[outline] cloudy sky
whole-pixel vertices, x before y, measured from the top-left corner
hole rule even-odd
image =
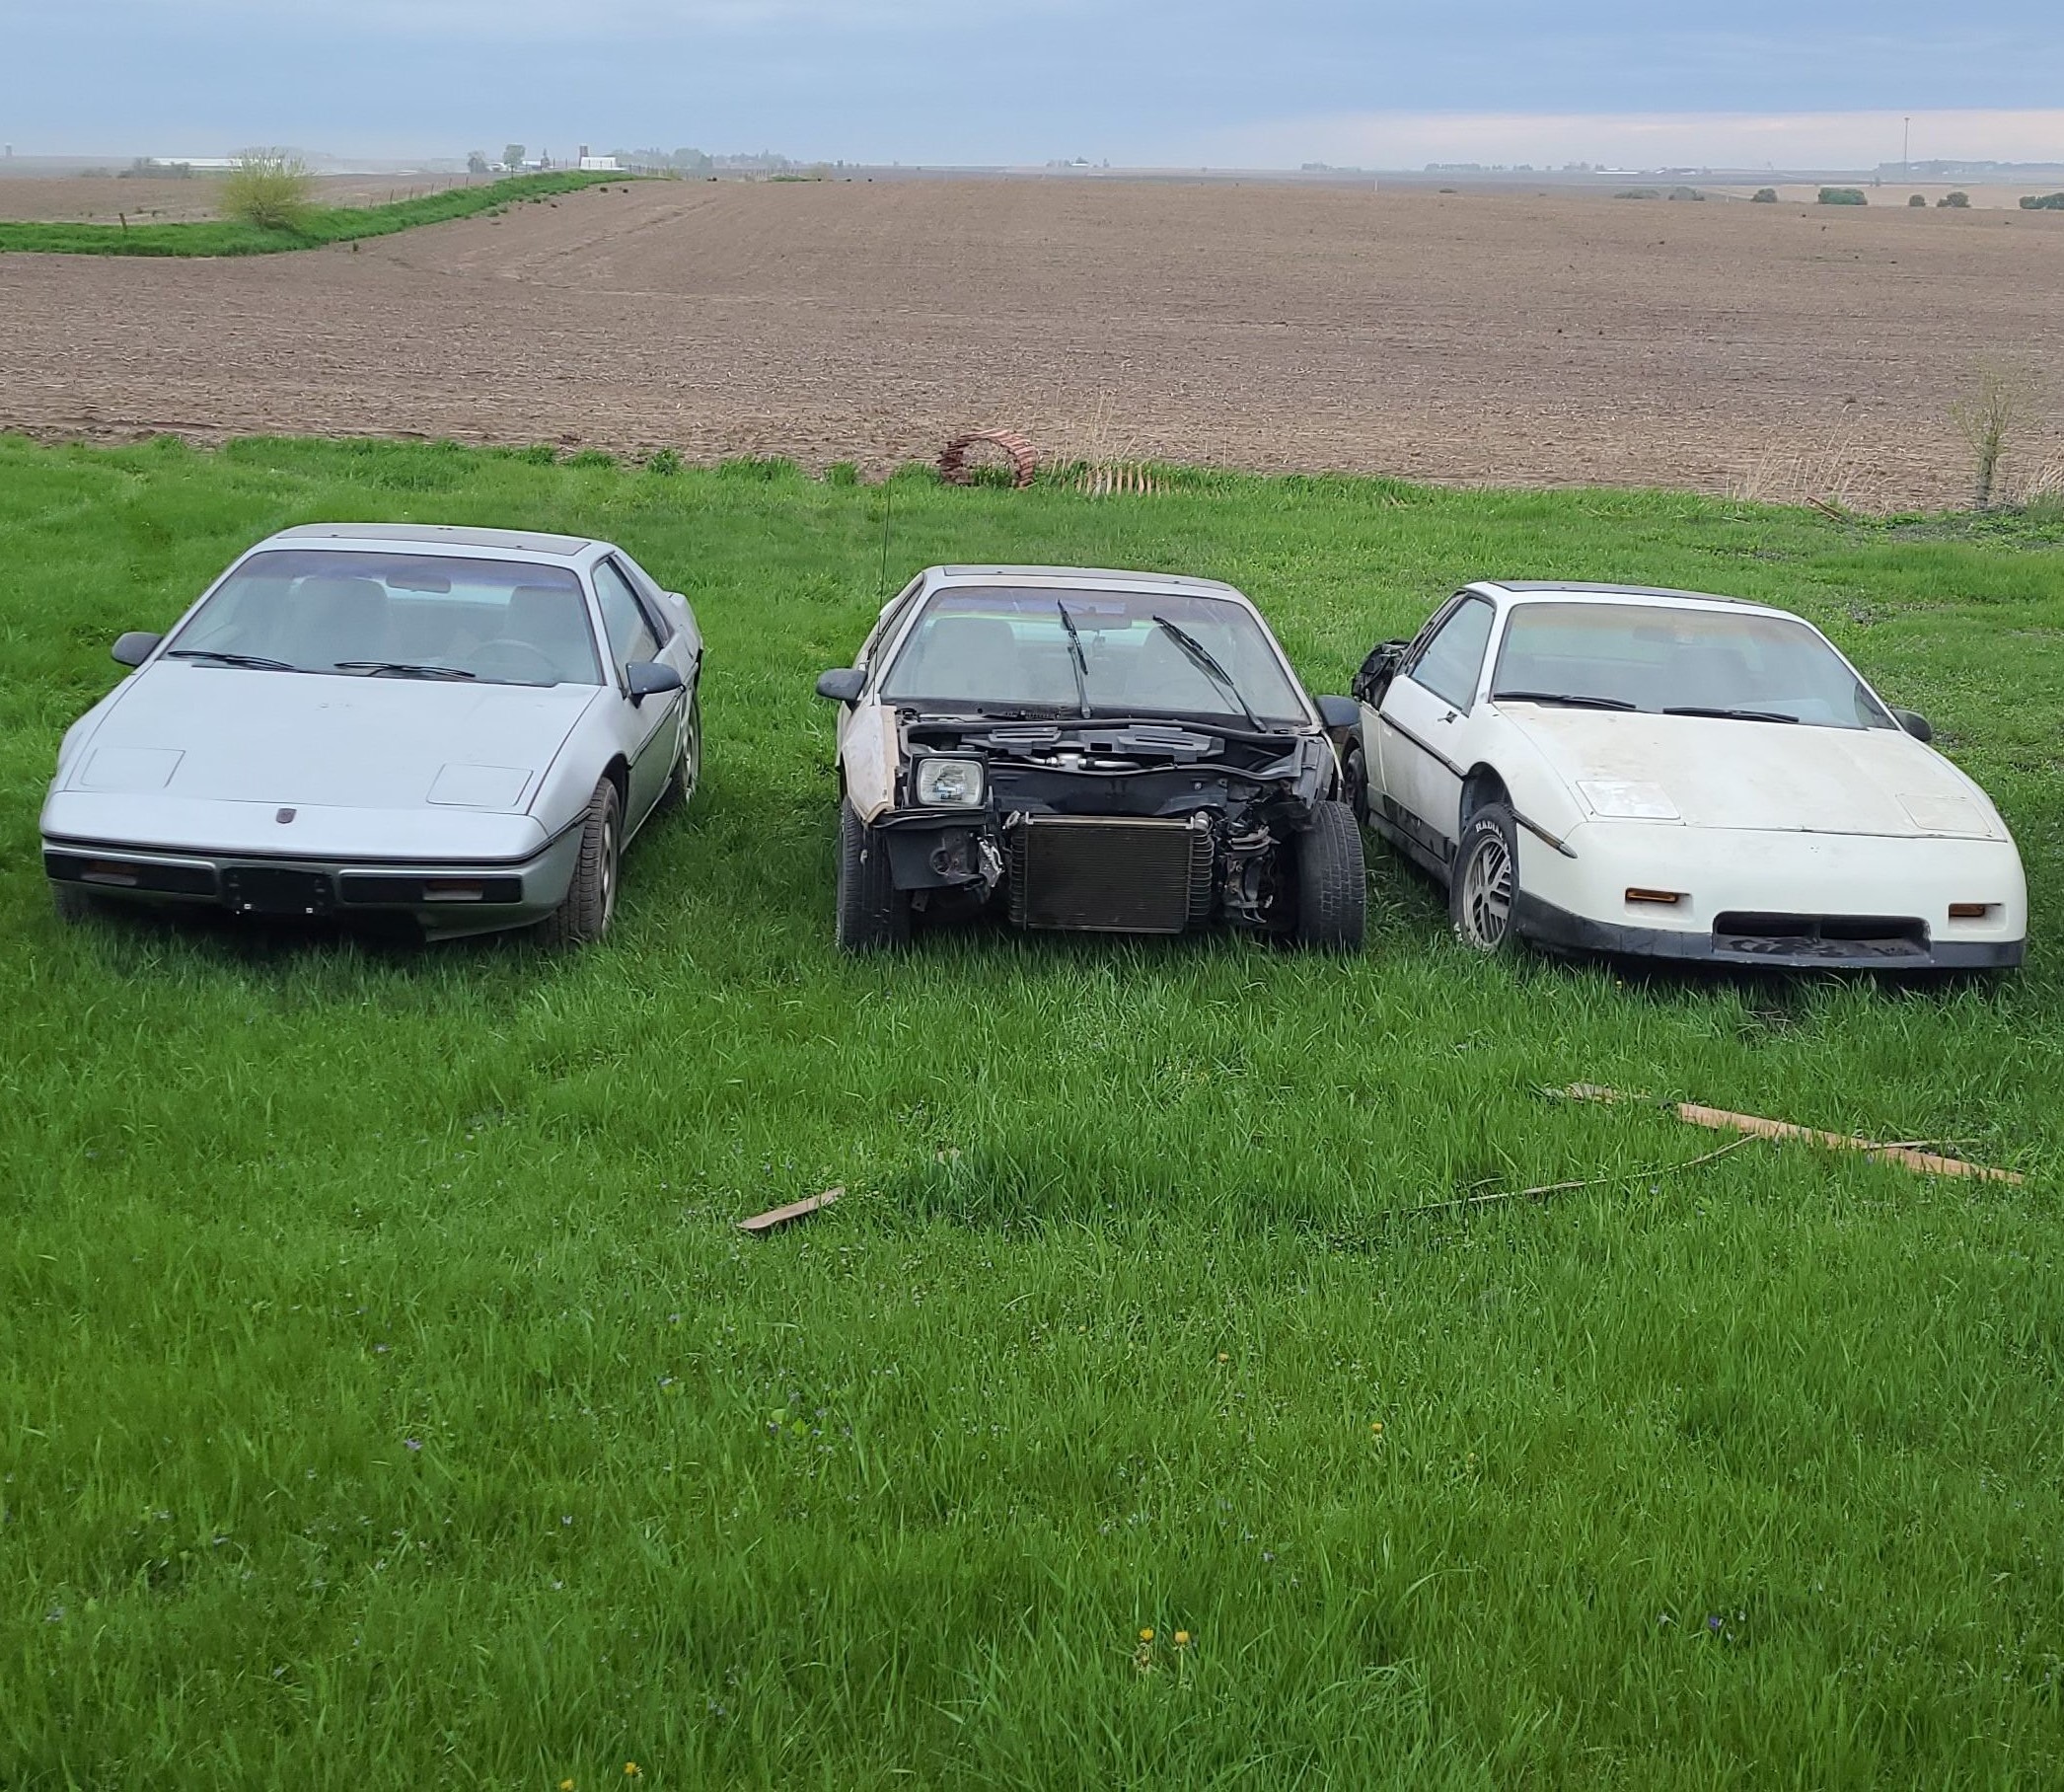
[[[2064,39],[2052,1],[1750,0],[1692,13],[1643,0],[1576,0],[1557,8],[1485,0],[1409,7],[1359,0],[0,0],[0,136],[23,154],[209,154],[266,142],[345,155],[446,155],[506,144],[776,149],[803,159],[1027,164],[1078,155],[1123,165],[1292,166],[1308,160],[1413,167],[1430,160],[1861,166],[1898,157],[1901,118],[1913,116],[1913,155],[2064,160]]]

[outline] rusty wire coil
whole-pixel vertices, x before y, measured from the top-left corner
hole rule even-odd
[[[969,432],[949,441],[938,457],[937,468],[942,482],[953,485],[967,485],[973,483],[976,471],[967,463],[970,450],[985,446],[1000,450],[1008,459],[1014,488],[1024,488],[1033,483],[1038,463],[1038,453],[1028,439],[1015,431],[997,429]]]

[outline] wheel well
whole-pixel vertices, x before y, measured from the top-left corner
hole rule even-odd
[[[615,786],[618,794],[621,812],[627,812],[628,796],[628,764],[622,756],[612,759],[605,769],[604,775]]]
[[[1510,794],[1502,779],[1493,768],[1480,764],[1471,770],[1464,779],[1460,808],[1460,823],[1464,828],[1474,813],[1490,803],[1510,803]]]

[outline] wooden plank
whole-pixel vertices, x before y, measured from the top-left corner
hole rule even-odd
[[[777,1230],[818,1212],[837,1202],[846,1192],[843,1186],[832,1188],[820,1194],[762,1213],[737,1223],[738,1230],[756,1235]]]

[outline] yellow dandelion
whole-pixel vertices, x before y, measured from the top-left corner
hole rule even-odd
[[[634,1760],[626,1762],[624,1771],[627,1776],[636,1777],[641,1775],[641,1769]]]
[[[1191,1642],[1191,1634],[1186,1630],[1179,1630],[1174,1633],[1173,1641],[1176,1648],[1187,1648]]]
[[[1221,1351],[1217,1353],[1216,1359],[1218,1363],[1223,1364],[1229,1362],[1229,1353]]]
[[[561,1780],[558,1785],[558,1792],[574,1792],[575,1781],[569,1777]]]
[[[1382,1435],[1384,1428],[1382,1422],[1376,1421],[1371,1423],[1370,1430],[1372,1436],[1378,1436]]]
[[[1141,1643],[1150,1643],[1154,1640],[1155,1632],[1151,1627],[1141,1628],[1139,1635]]]

